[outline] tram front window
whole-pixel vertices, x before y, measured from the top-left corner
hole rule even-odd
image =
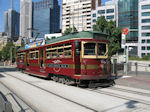
[[[98,55],[101,56],[106,55],[106,44],[104,43],[98,43]]]
[[[84,46],[84,55],[96,55],[95,51],[96,45],[96,43],[85,43]]]

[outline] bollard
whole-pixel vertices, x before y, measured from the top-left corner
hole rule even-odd
[[[135,68],[136,71],[136,77],[138,74],[138,65],[136,61],[135,66],[136,70]]]
[[[118,75],[117,72],[117,59],[114,59],[113,62],[113,73],[115,76],[116,79]]]

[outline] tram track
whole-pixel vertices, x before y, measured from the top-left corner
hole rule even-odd
[[[94,112],[98,112],[98,111],[85,105],[79,103],[74,101],[62,96],[55,93],[51,91],[45,89],[41,87],[37,86],[33,84],[23,80],[19,78],[7,73],[4,71],[3,74],[8,75],[11,77],[12,77],[25,83],[37,88],[46,92],[53,95],[68,101],[75,104],[90,110]]]
[[[103,90],[104,88],[100,89],[89,89],[87,90],[91,91],[102,94],[111,96],[123,99],[127,100],[131,100],[137,102],[148,105],[150,105],[150,101],[143,100],[139,98],[132,97],[118,94],[111,92]],[[133,94],[137,94],[136,93],[136,91],[133,91],[119,88],[114,87],[110,88],[107,88],[111,90],[116,90],[121,92],[125,92]],[[149,97],[150,100],[150,94],[139,92],[137,92],[138,95],[140,95],[144,96]]]
[[[121,88],[114,87],[110,87],[109,89],[122,91],[125,92],[136,94],[144,96],[150,97],[150,93],[146,93],[132,90],[129,90]]]
[[[127,100],[131,100],[135,102],[141,103],[146,105],[150,105],[150,101],[147,101],[140,99],[128,96],[128,97],[123,95],[117,94],[115,94],[111,92],[107,92],[100,89],[85,89],[91,91],[92,91],[97,93],[106,95],[111,96],[122,99]],[[46,89],[41,88],[43,87],[36,86],[34,83],[33,85],[31,81],[31,83],[27,81],[24,81],[24,80],[14,76],[5,72],[3,73],[19,80],[31,85],[42,90],[54,95],[68,101],[83,107],[87,109],[91,110],[95,112],[99,112],[98,111],[85,105],[81,104],[78,102],[74,101],[62,96],[55,93]],[[137,93],[138,95],[147,96],[145,97],[150,97],[150,94],[141,92],[139,92],[132,90],[123,89],[121,88],[111,87],[107,89],[114,90],[130,93],[135,94]]]

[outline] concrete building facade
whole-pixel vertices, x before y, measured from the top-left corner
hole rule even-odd
[[[79,31],[84,31],[82,30],[88,31],[92,29],[91,24],[91,19],[92,9],[93,11],[96,7],[96,3],[99,7],[101,4],[101,0],[63,0],[62,3],[62,33],[64,33],[64,31],[68,28],[73,28],[73,26]]]
[[[116,4],[108,4],[104,6],[96,7],[96,9],[94,10],[92,10],[92,16],[91,14],[92,18],[91,16],[92,20],[91,22],[93,27],[94,24],[96,24],[96,21],[101,17],[99,16],[104,16],[107,21],[113,20],[114,21],[118,20],[117,19],[117,13],[116,15],[117,11]]]
[[[138,56],[141,57],[145,55],[150,55],[150,1],[148,0],[140,0],[139,3],[139,38],[138,42],[139,44],[138,48],[139,46],[138,51]]]
[[[25,39],[23,40],[27,41],[29,37],[30,39],[32,35],[32,29],[31,31],[32,27],[32,0],[20,0],[20,39],[19,40]]]

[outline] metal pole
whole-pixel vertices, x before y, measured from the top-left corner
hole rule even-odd
[[[128,73],[128,46],[126,46],[126,76]]]
[[[10,64],[12,64],[12,47],[10,47]]]
[[[74,32],[74,4],[73,7],[73,23],[72,32]]]

